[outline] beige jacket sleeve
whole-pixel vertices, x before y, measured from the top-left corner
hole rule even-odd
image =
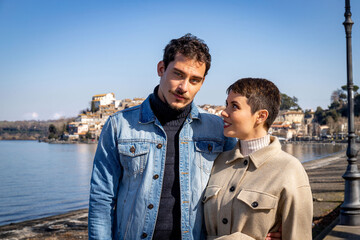
[[[282,223],[282,239],[285,240],[297,239],[312,240],[312,222],[313,204],[311,190],[309,185],[303,185],[290,190],[286,192],[284,197],[281,201],[280,204]]]

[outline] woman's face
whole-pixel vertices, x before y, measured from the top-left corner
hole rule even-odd
[[[225,110],[223,110],[221,114],[224,120],[224,135],[228,137],[233,137],[238,138],[242,140],[248,140],[252,139],[257,138],[256,133],[256,129],[257,112],[252,115],[250,104],[249,106],[247,102],[247,98],[237,93],[230,91],[226,101],[226,106]]]

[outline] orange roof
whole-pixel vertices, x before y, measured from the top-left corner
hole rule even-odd
[[[92,96],[94,97],[102,97],[108,95],[106,94],[98,94],[96,95]]]

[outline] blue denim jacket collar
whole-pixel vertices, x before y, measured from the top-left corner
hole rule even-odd
[[[143,124],[147,124],[155,121],[156,119],[156,117],[151,108],[150,101],[150,95],[143,103],[140,107],[140,111],[139,122]],[[189,122],[192,122],[193,119],[196,119],[201,120],[201,116],[198,109],[193,101],[191,104],[191,111],[188,117]]]

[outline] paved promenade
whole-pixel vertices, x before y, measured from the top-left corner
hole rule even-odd
[[[338,240],[347,239],[351,240],[355,239],[360,240],[360,226],[345,226],[339,225],[339,216],[340,206],[344,198],[344,180],[342,177],[346,170],[347,164],[345,153],[341,153],[331,157],[312,162],[305,163],[304,166],[309,176],[310,182],[312,189],[314,201],[314,222],[313,235],[315,240]]]
[[[337,225],[335,221],[339,213],[339,205],[343,202],[344,182],[342,176],[346,169],[347,164],[345,152],[333,156],[303,164],[309,176],[310,182],[312,188],[314,200],[314,224],[313,233],[314,239],[319,240],[324,239],[328,240],[349,239],[360,239],[360,227],[354,227],[350,228]],[[0,239],[46,239],[50,240],[63,239],[87,239],[87,210],[85,209],[61,215],[23,222],[0,227]],[[333,230],[332,227],[335,223],[336,227]]]

